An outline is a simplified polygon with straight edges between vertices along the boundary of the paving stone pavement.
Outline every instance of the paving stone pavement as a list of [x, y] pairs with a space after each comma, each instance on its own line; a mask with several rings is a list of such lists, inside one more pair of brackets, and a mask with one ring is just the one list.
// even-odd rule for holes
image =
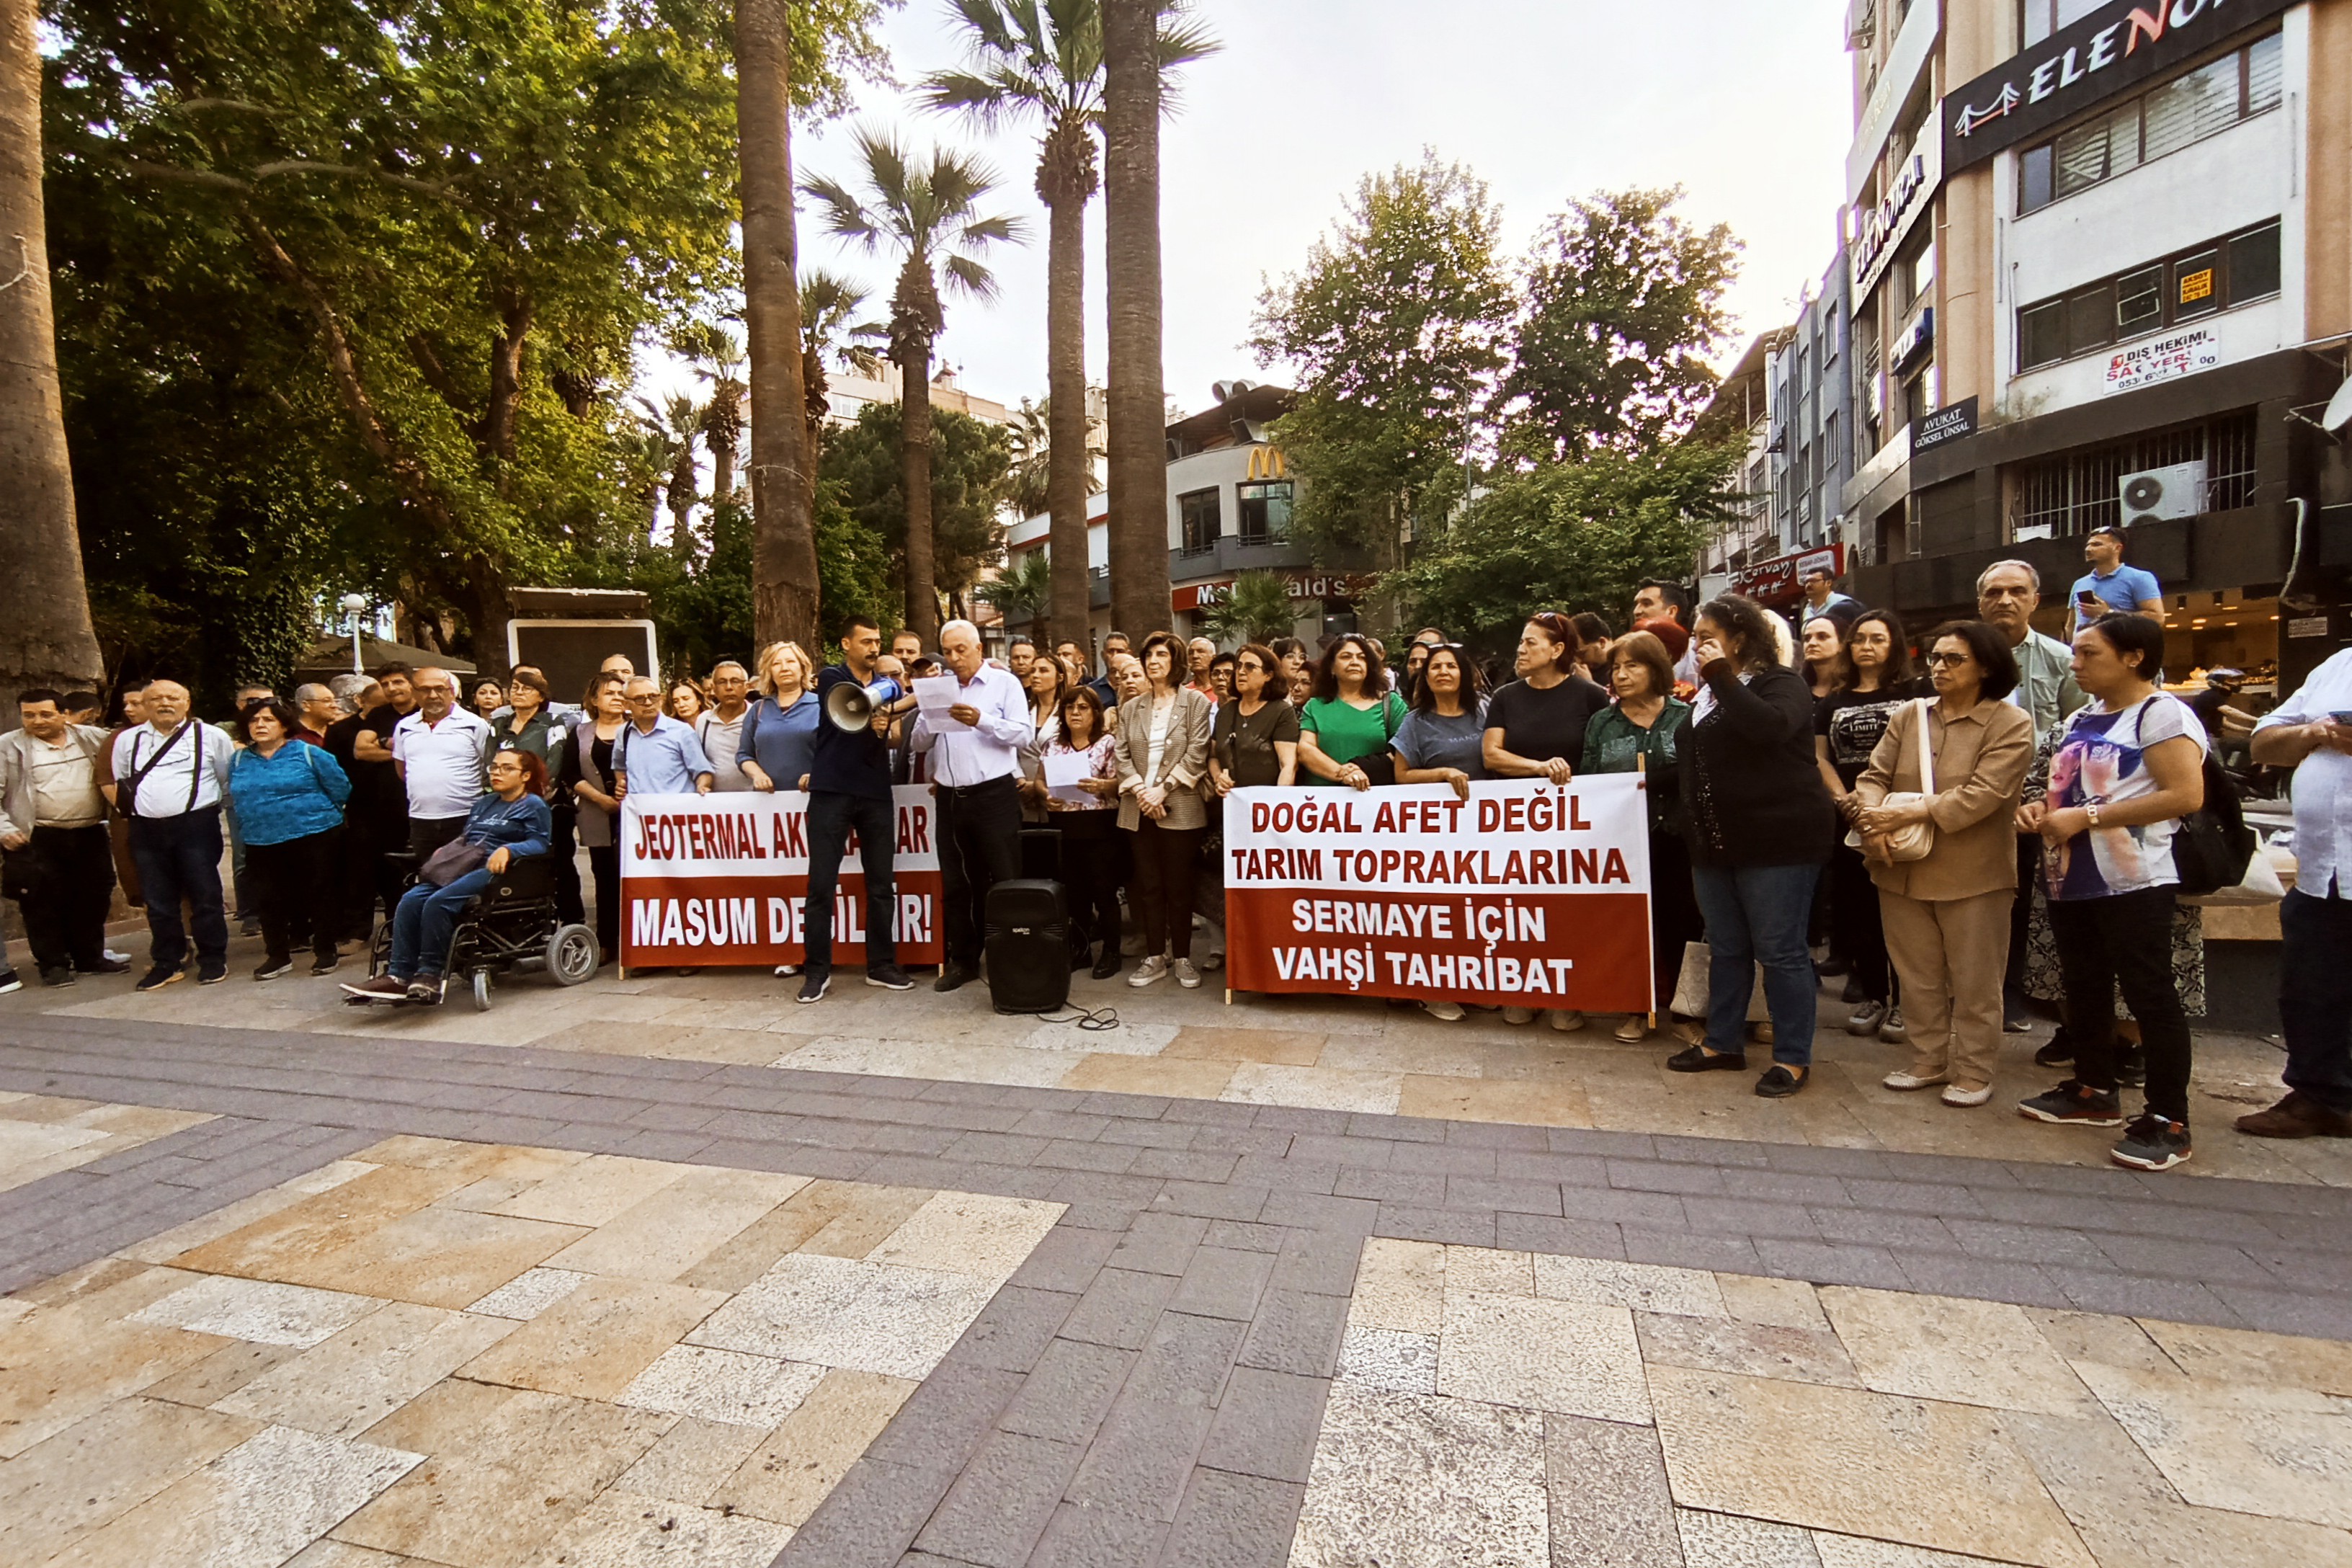
[[21, 1014], [0, 1024], [0, 1091], [211, 1116], [185, 1129], [0, 1192], [0, 1289], [18, 1290], [396, 1133], [1050, 1201], [1066, 1209], [782, 1552], [782, 1564], [1270, 1564], [1289, 1562], [1369, 1237], [1642, 1265], [2352, 1341], [2352, 1189], [2151, 1175], [2112, 1169], [935, 1080], [401, 1037], [396, 1040]]

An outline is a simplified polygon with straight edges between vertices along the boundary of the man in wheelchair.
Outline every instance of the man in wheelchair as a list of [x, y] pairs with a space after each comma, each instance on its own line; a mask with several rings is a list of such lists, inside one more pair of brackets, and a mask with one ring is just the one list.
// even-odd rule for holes
[[532, 752], [503, 749], [493, 757], [488, 771], [489, 790], [474, 804], [459, 839], [437, 852], [421, 869], [419, 881], [404, 894], [394, 916], [391, 954], [384, 974], [342, 988], [359, 1001], [437, 1004], [443, 997], [443, 978], [459, 924], [477, 898], [515, 863], [551, 853], [552, 812], [544, 796], [547, 782], [544, 763]]

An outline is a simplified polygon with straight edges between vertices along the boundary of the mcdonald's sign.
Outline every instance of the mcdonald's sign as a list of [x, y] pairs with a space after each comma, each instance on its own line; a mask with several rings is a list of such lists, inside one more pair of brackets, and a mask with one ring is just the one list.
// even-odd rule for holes
[[1249, 458], [1245, 483], [1284, 479], [1287, 478], [1286, 461], [1278, 448], [1269, 445], [1259, 445], [1252, 448]]

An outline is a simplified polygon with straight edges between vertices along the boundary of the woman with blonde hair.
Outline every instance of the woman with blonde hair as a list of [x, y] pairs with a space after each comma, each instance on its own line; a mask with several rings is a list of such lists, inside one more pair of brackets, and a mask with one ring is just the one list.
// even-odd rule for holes
[[746, 712], [738, 748], [739, 763], [755, 791], [800, 790], [810, 769], [822, 709], [814, 693], [814, 668], [807, 653], [794, 641], [772, 642], [761, 650], [755, 683], [759, 695]]

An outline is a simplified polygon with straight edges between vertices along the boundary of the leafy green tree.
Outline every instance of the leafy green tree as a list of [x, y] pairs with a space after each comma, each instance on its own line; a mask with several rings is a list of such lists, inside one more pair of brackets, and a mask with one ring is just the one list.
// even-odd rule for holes
[[1726, 226], [1697, 228], [1669, 210], [1683, 195], [1678, 189], [1606, 192], [1576, 203], [1549, 224], [1533, 248], [1525, 275], [1526, 304], [1514, 332], [1512, 370], [1501, 387], [1517, 450], [1550, 458], [1569, 458], [1602, 446], [1635, 453], [1678, 436], [1706, 405], [1719, 380], [1709, 362], [1722, 347], [1733, 325], [1722, 297], [1737, 269], [1738, 244]]
[[1049, 552], [1032, 549], [1024, 552], [1019, 561], [995, 578], [977, 584], [974, 595], [998, 610], [1008, 631], [1041, 633], [1051, 608], [1053, 583]]
[[939, 560], [949, 547], [935, 540], [930, 384], [934, 345], [945, 326], [940, 276], [950, 290], [984, 300], [998, 291], [994, 276], [981, 258], [998, 245], [1019, 242], [1026, 226], [1013, 216], [982, 216], [979, 208], [996, 185], [993, 174], [977, 160], [940, 148], [919, 158], [890, 131], [863, 127], [855, 137], [863, 195], [836, 180], [820, 177], [804, 182], [804, 191], [822, 205], [827, 230], [873, 251], [888, 251], [900, 261], [890, 317], [891, 358], [901, 373], [904, 566], [908, 625], [929, 644], [937, 638], [939, 586], [952, 581]]
[[1272, 572], [1241, 573], [1223, 598], [1209, 608], [1202, 618], [1204, 628], [1217, 641], [1262, 642], [1290, 635], [1298, 615], [1284, 579]]
[[1502, 369], [1514, 294], [1496, 248], [1502, 216], [1485, 185], [1465, 168], [1425, 155], [1422, 164], [1365, 177], [1337, 228], [1312, 247], [1305, 268], [1265, 289], [1252, 340], [1262, 364], [1294, 363], [1299, 370], [1298, 401], [1276, 424], [1277, 436], [1300, 485], [1292, 533], [1328, 559], [1349, 548], [1368, 550], [1378, 565], [1393, 564], [1405, 527], [1440, 518], [1463, 491], [1462, 472], [1480, 437], [1484, 407]]
[[[1002, 509], [1011, 465], [1011, 442], [1004, 430], [950, 409], [933, 412], [933, 445], [928, 468], [937, 584], [959, 601], [971, 589], [982, 566], [1000, 558], [1003, 545]], [[902, 459], [904, 416], [898, 405], [871, 404], [861, 409], [856, 425], [829, 434], [821, 468], [822, 483], [835, 488], [845, 514], [887, 549], [894, 563], [892, 576], [903, 592], [909, 531], [906, 468]]]

